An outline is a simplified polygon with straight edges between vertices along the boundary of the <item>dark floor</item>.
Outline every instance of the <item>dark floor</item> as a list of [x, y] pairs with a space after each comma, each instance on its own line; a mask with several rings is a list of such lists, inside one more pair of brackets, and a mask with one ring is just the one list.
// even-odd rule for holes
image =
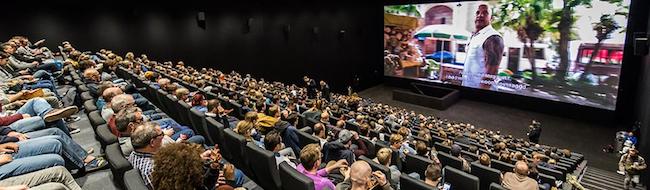
[[371, 99], [375, 102], [379, 102], [416, 111], [418, 113], [430, 114], [440, 117], [455, 121], [461, 121], [470, 123], [476, 126], [496, 131], [501, 131], [502, 134], [510, 134], [516, 137], [526, 138], [527, 127], [533, 119], [542, 123], [543, 130], [540, 143], [550, 145], [562, 148], [566, 148], [579, 153], [584, 154], [589, 166], [612, 171], [616, 171], [618, 159], [618, 155], [601, 152], [602, 145], [614, 143], [614, 135], [616, 131], [616, 127], [612, 126], [607, 126], [596, 123], [591, 123], [545, 114], [491, 104], [468, 100], [461, 100], [447, 109], [443, 111], [425, 107], [392, 100], [392, 90], [397, 88], [381, 85], [379, 85], [360, 92], [360, 96]]

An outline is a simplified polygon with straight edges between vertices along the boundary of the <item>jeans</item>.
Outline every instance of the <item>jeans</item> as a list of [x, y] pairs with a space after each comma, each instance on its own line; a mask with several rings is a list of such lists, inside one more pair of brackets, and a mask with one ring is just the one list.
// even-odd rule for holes
[[7, 186], [24, 185], [28, 186], [31, 189], [36, 189], [40, 188], [45, 189], [54, 189], [52, 188], [46, 188], [48, 183], [55, 183], [63, 185], [64, 189], [77, 190], [81, 190], [81, 188], [76, 182], [70, 173], [64, 167], [60, 166], [55, 166], [25, 174], [4, 179], [0, 181], [0, 186], [7, 187]]
[[24, 114], [28, 114], [31, 116], [37, 116], [43, 118], [52, 108], [50, 104], [45, 100], [42, 98], [35, 98], [26, 102], [17, 112], [17, 113]]
[[56, 166], [63, 166], [65, 162], [61, 156], [55, 153], [56, 154], [45, 154], [19, 158], [14, 157], [14, 160], [4, 165], [0, 166], [0, 179], [3, 179], [40, 170]]
[[40, 117], [29, 117], [31, 118], [27, 118], [19, 120], [9, 125], [10, 128], [16, 132], [25, 133], [31, 132], [43, 129], [50, 127], [54, 127], [59, 129], [64, 132], [67, 136], [70, 136], [70, 133], [68, 129], [63, 120], [58, 120], [58, 121], [46, 124], [42, 118]]
[[78, 144], [72, 140], [72, 138], [59, 129], [55, 128], [50, 128], [28, 133], [25, 134], [31, 138], [38, 139], [52, 139], [56, 140], [62, 144], [62, 155], [66, 160], [71, 162], [70, 165], [75, 169], [79, 169], [84, 167], [84, 160], [88, 155], [85, 149]]

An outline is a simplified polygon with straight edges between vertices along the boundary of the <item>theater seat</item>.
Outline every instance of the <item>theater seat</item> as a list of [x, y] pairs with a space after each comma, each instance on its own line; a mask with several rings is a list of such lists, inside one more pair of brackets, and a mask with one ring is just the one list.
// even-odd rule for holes
[[491, 167], [499, 170], [503, 172], [513, 172], [514, 166], [514, 165], [497, 160], [492, 160], [491, 163]]
[[440, 160], [441, 164], [443, 167], [448, 166], [454, 167], [454, 168], [462, 170], [463, 168], [462, 161], [459, 159], [451, 155], [444, 152], [438, 152], [438, 159]]
[[414, 178], [403, 172], [400, 176], [400, 189], [409, 190], [438, 190], [432, 186], [427, 184], [423, 181], [419, 179]]
[[539, 177], [541, 181], [542, 184], [547, 183], [552, 187], [555, 187], [556, 185], [556, 178], [552, 176], [544, 174], [545, 173], [539, 173]]
[[436, 142], [435, 144], [434, 142], [434, 146], [438, 152], [440, 152], [449, 153], [451, 150], [452, 149], [448, 146], [446, 146], [439, 142]]
[[562, 180], [566, 178], [565, 174], [557, 170], [546, 168], [547, 167], [538, 166], [537, 168], [540, 174], [545, 174], [551, 176], [552, 176], [556, 179], [558, 179]]
[[409, 154], [406, 154], [405, 164], [404, 162], [402, 170], [406, 173], [412, 173], [414, 172], [419, 174], [421, 179], [419, 180], [423, 180], [425, 176], [425, 172], [428, 166], [434, 162], [432, 160], [421, 156]]
[[265, 190], [277, 190], [281, 189], [281, 181], [280, 181], [278, 168], [276, 165], [276, 160], [273, 152], [263, 149], [252, 143], [247, 143], [245, 150], [247, 156], [256, 159], [250, 162], [250, 167], [256, 177], [257, 175], [255, 182]]
[[166, 108], [173, 110], [165, 113], [168, 115], [173, 119], [177, 121], [180, 121], [178, 107], [178, 100], [174, 95], [169, 94], [161, 99], [163, 99], [163, 101], [162, 102]]
[[100, 143], [102, 148], [104, 148], [108, 145], [119, 142], [118, 141], [118, 138], [113, 134], [111, 133], [109, 127], [105, 124], [101, 124], [103, 125], [99, 125], [95, 131], [98, 139]]
[[312, 179], [299, 172], [288, 164], [283, 162], [279, 167], [279, 173], [283, 190], [314, 190], [315, 188], [314, 183]]
[[141, 176], [138, 170], [136, 169], [132, 169], [125, 172], [124, 177], [125, 189], [128, 190], [146, 190], [147, 188], [144, 181]]
[[177, 106], [179, 114], [179, 120], [175, 120], [182, 125], [188, 126], [191, 125], [190, 119], [189, 118], [189, 114], [191, 107], [190, 105], [185, 102], [181, 100], [180, 100], [176, 102], [180, 105], [178, 106]]
[[226, 148], [231, 155], [231, 159], [226, 158], [234, 165], [241, 170], [247, 175], [251, 173], [246, 162], [246, 158], [244, 155], [244, 148], [246, 144], [246, 141], [244, 137], [236, 133], [230, 129], [224, 129], [224, 139], [226, 146], [220, 148]]
[[[218, 144], [220, 146], [224, 146], [224, 139], [223, 135], [224, 125], [213, 118], [211, 117], [206, 117], [206, 126], [207, 134], [212, 138], [214, 145]], [[222, 151], [222, 156], [224, 153], [222, 149]]]
[[202, 112], [195, 109], [190, 109], [190, 115], [189, 113], [191, 124], [192, 122], [192, 126], [191, 128], [197, 133], [203, 136], [204, 136], [207, 141], [206, 143], [209, 145], [214, 145], [214, 141], [211, 136], [210, 136], [206, 133], [206, 129], [205, 114]]
[[320, 142], [317, 138], [300, 130], [296, 130], [299, 141], [299, 145], [301, 149], [307, 145], [310, 144], [314, 143], [319, 144]]
[[376, 154], [375, 154], [377, 151], [373, 142], [365, 138], [360, 138], [364, 143], [365, 144], [368, 151], [365, 156], [366, 156], [373, 159], [376, 157]]
[[89, 93], [91, 92], [85, 91], [87, 92], [82, 92], [80, 95], [80, 97], [83, 102], [94, 99], [94, 97]]
[[85, 92], [89, 91], [89, 88], [85, 85], [81, 85], [77, 86], [78, 91], [81, 92]]
[[449, 166], [445, 166], [443, 170], [443, 182], [451, 184], [451, 189], [474, 190], [479, 190], [479, 178], [473, 175], [467, 173], [455, 168]]
[[165, 112], [166, 113], [168, 113], [173, 111], [175, 110], [170, 109], [165, 106], [164, 102], [168, 93], [161, 89], [158, 89], [156, 92], [156, 94], [158, 102], [151, 102], [153, 103], [159, 108]]
[[505, 188], [499, 184], [497, 183], [491, 183], [489, 187], [489, 190], [506, 190], [506, 188]]
[[480, 189], [483, 190], [489, 190], [490, 188], [490, 184], [493, 183], [500, 183], [501, 181], [501, 171], [500, 171], [496, 169], [485, 166], [475, 162], [471, 164], [471, 174], [476, 176], [479, 177], [480, 181]]
[[134, 168], [122, 154], [122, 151], [120, 147], [119, 143], [114, 143], [107, 146], [105, 150], [106, 158], [109, 163], [111, 171], [113, 176], [113, 180], [117, 186], [123, 188], [125, 187], [123, 179], [124, 173], [129, 170]]
[[89, 113], [98, 109], [96, 105], [94, 100], [92, 99], [90, 100], [88, 100], [84, 102], [84, 113], [89, 114]]
[[90, 123], [94, 130], [96, 129], [96, 127], [102, 124], [106, 124], [106, 121], [101, 117], [100, 110], [96, 110], [94, 111], [93, 111], [88, 114], [88, 118]]

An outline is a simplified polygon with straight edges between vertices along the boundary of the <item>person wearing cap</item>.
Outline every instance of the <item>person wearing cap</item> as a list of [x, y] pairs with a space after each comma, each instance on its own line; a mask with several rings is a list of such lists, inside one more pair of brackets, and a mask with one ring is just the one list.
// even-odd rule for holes
[[354, 137], [354, 133], [348, 130], [344, 129], [339, 132], [337, 140], [326, 143], [323, 147], [323, 152], [324, 156], [323, 157], [325, 162], [334, 161], [341, 159], [345, 159], [349, 163], [353, 163], [355, 160], [355, 155], [351, 149], [352, 141]]

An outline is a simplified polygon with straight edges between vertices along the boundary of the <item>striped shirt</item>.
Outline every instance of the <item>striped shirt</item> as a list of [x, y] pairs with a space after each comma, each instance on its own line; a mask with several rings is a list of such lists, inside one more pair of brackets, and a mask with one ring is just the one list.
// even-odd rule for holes
[[140, 172], [140, 174], [144, 181], [147, 187], [151, 187], [151, 178], [150, 178], [153, 171], [154, 165], [153, 158], [153, 154], [137, 152], [138, 151], [132, 151], [128, 158], [128, 161], [132, 164], [134, 168], [138, 169]]

